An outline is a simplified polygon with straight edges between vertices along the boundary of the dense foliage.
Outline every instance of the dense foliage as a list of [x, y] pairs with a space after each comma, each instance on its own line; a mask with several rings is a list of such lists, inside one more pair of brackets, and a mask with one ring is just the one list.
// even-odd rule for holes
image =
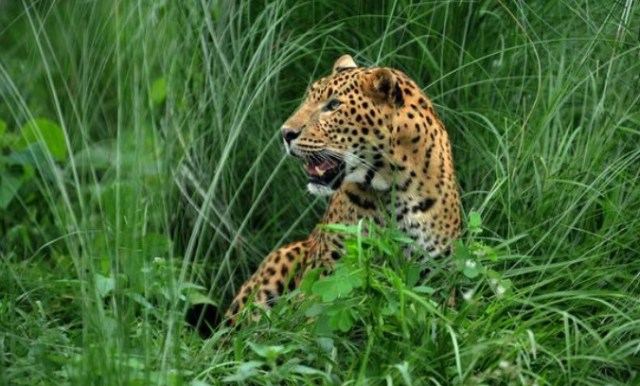
[[[0, 384], [244, 384], [627, 385], [640, 383], [640, 76], [640, 7], [637, 2], [546, 1], [270, 1], [0, 1]], [[308, 82], [329, 71], [335, 58], [347, 52], [361, 64], [398, 67], [424, 86], [451, 134], [467, 229], [454, 257], [429, 263], [431, 274], [425, 282], [418, 279], [421, 267], [397, 256], [408, 239], [392, 229], [379, 229], [364, 238], [356, 227], [332, 227], [354, 235], [335, 276], [320, 280], [314, 274], [270, 314], [236, 332], [218, 327], [206, 341], [184, 321], [186, 312], [203, 305], [226, 305], [237, 288], [271, 248], [308, 235], [327, 203], [306, 193], [300, 163], [284, 156], [277, 129], [299, 102]]]

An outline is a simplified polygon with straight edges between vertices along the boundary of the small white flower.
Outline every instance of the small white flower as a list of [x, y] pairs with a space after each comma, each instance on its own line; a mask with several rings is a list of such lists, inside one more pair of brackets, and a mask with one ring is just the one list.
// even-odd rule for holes
[[496, 286], [498, 283], [497, 279], [490, 279], [489, 282], [492, 286]]
[[506, 288], [504, 286], [500, 285], [498, 285], [496, 289], [496, 295], [499, 297], [503, 296], [506, 291]]
[[508, 369], [510, 367], [510, 363], [509, 362], [505, 360], [501, 360], [499, 363], [499, 367], [502, 369]]
[[464, 292], [463, 292], [462, 296], [465, 301], [470, 301], [472, 298], [474, 294], [474, 292], [473, 290], [469, 290]]
[[475, 261], [468, 259], [465, 264], [467, 268], [472, 269], [476, 268], [477, 263]]

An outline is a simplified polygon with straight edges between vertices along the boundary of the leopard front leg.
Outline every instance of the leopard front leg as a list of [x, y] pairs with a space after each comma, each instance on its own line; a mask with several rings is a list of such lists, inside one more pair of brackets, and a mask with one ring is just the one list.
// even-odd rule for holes
[[[244, 283], [225, 314], [230, 325], [234, 325], [238, 315], [250, 300], [260, 307], [266, 309], [270, 308], [286, 290], [292, 290], [297, 288], [306, 273], [315, 268], [323, 268], [322, 276], [329, 274], [335, 263], [343, 255], [344, 235], [334, 232], [328, 232], [320, 226], [315, 228], [306, 240], [292, 243], [270, 253], [261, 264], [256, 272]], [[350, 184], [333, 194], [328, 209], [319, 224], [356, 224], [359, 218], [372, 216], [373, 197], [369, 196], [363, 192], [353, 193], [357, 186]], [[349, 195], [362, 197], [365, 207], [360, 207], [356, 205], [349, 199]]]
[[301, 279], [297, 273], [309, 252], [309, 240], [289, 244], [272, 252], [265, 258], [256, 271], [241, 287], [225, 314], [229, 325], [234, 325], [239, 314], [250, 300], [260, 307], [266, 309], [270, 308], [285, 291], [295, 289]]

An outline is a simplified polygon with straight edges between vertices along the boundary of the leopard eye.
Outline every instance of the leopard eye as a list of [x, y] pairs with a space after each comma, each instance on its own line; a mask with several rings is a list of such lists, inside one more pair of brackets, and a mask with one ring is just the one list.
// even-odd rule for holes
[[341, 106], [342, 102], [336, 99], [332, 99], [324, 106], [323, 111], [334, 111], [338, 109]]

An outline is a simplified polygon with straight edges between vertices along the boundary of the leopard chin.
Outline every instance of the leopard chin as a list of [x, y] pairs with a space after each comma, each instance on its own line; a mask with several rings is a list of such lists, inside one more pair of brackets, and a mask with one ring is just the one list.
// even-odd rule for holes
[[335, 191], [335, 190], [328, 186], [311, 182], [310, 181], [307, 185], [308, 192], [309, 191], [312, 195], [321, 196], [331, 196]]

